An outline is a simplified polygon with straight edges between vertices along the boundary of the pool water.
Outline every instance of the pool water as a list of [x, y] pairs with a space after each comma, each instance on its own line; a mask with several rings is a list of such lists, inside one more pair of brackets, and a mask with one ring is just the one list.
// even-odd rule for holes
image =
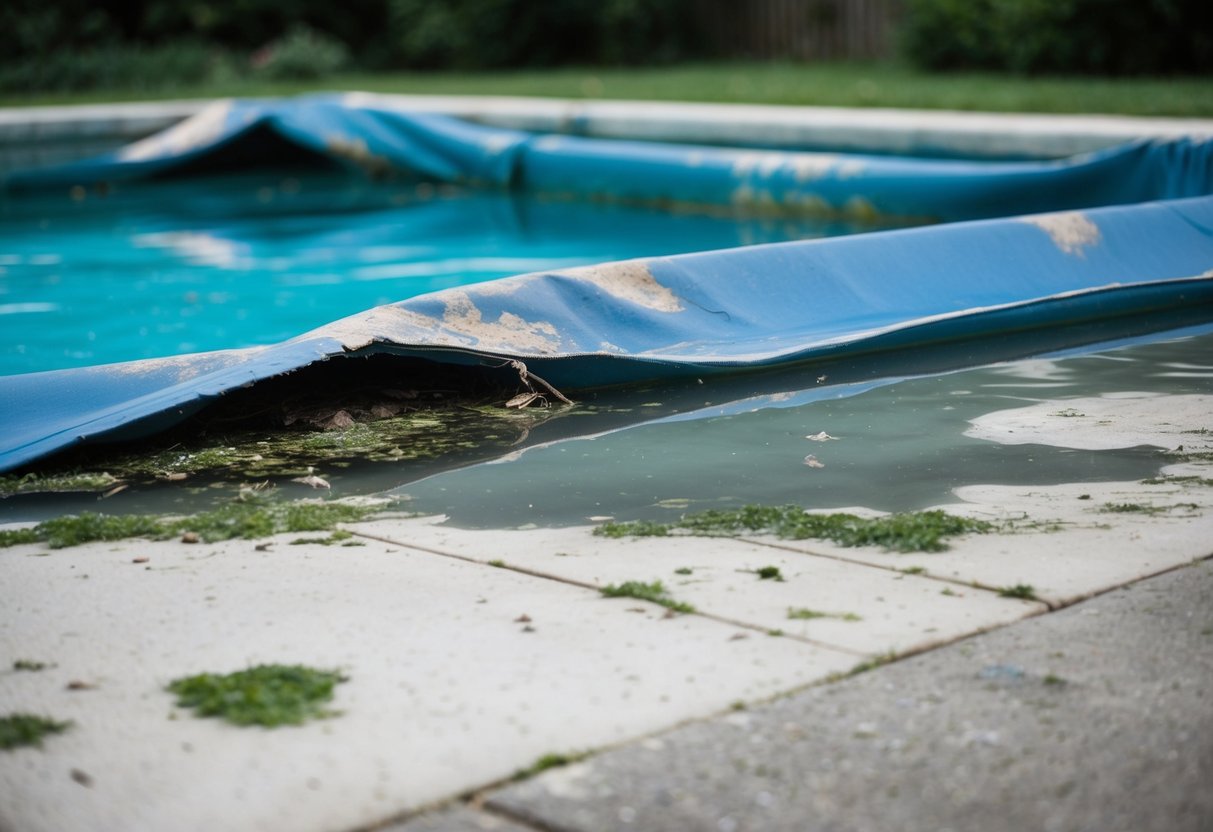
[[[324, 497], [383, 496], [397, 498], [406, 511], [447, 515], [451, 525], [472, 528], [583, 525], [595, 518], [673, 520], [684, 512], [757, 503], [796, 504], [825, 509], [859, 506], [890, 511], [913, 510], [953, 501], [952, 489], [969, 484], [1040, 484], [1137, 480], [1155, 475], [1173, 459], [1156, 447], [1087, 451], [1040, 445], [1005, 445], [965, 435], [971, 420], [993, 412], [1054, 400], [1061, 411], [1071, 398], [1131, 392], [1213, 395], [1213, 324], [1102, 342], [1062, 352], [1033, 354], [1032, 346], [999, 341], [983, 351], [951, 346], [713, 381], [615, 391], [583, 399], [573, 408], [532, 409], [483, 430], [483, 442], [432, 458], [377, 460], [354, 454], [316, 469], [333, 486]], [[109, 499], [93, 494], [27, 494], [0, 500], [0, 522], [37, 520], [72, 512], [147, 513], [199, 511], [229, 501], [252, 480], [271, 482], [274, 499], [314, 497], [316, 493], [286, 475], [271, 477], [214, 472], [179, 482], [134, 483]], [[835, 439], [822, 442], [808, 438], [824, 432]], [[811, 454], [822, 467], [804, 464]], [[106, 470], [103, 458], [91, 469]]]
[[[970, 421], [986, 414], [1055, 399], [1062, 410], [1066, 399], [1132, 392], [1213, 394], [1213, 328], [1206, 325], [1199, 332], [1159, 336], [1131, 346], [1115, 346], [1088, 353], [1027, 359], [917, 377], [819, 386], [813, 373], [784, 376], [786, 390], [767, 385], [760, 396], [717, 407], [712, 389], [702, 393], [704, 406], [692, 413], [658, 419], [622, 430], [555, 442], [498, 460], [431, 476], [391, 492], [408, 498], [408, 510], [447, 515], [452, 525], [475, 528], [576, 525], [601, 517], [671, 521], [686, 512], [759, 503], [831, 509], [859, 506], [888, 511], [910, 511], [954, 501], [953, 488], [970, 484], [1037, 484], [1137, 480], [1155, 475], [1171, 459], [1155, 447], [1089, 451], [1038, 445], [1004, 445], [964, 435]], [[660, 393], [635, 407], [660, 409]], [[822, 432], [835, 439], [812, 441]], [[805, 465], [810, 454], [821, 467]]]
[[472, 191], [426, 184], [375, 183], [333, 173], [259, 173], [126, 186], [115, 190], [0, 197], [0, 376], [280, 342], [349, 314], [432, 291], [511, 275], [615, 260], [852, 233], [877, 227], [811, 220], [767, 220], [672, 213], [589, 203], [555, 202], [515, 193]]

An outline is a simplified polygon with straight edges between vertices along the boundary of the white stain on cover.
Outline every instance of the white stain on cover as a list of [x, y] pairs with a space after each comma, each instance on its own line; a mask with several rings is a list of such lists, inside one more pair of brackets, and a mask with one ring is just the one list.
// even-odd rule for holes
[[832, 154], [812, 153], [750, 152], [738, 155], [732, 169], [734, 176], [741, 177], [754, 173], [766, 179], [781, 170], [791, 171], [796, 182], [803, 183], [820, 179], [831, 175], [841, 179], [853, 177], [863, 172], [867, 165], [861, 160]]
[[485, 321], [482, 313], [465, 291], [454, 291], [447, 294], [443, 325], [449, 331], [473, 339], [476, 346], [506, 350], [536, 353], [550, 353], [559, 349], [560, 337], [553, 324], [543, 321], [528, 321], [513, 312], [502, 312], [495, 321]]
[[654, 278], [646, 260], [629, 260], [563, 270], [554, 273], [593, 285], [612, 297], [630, 302], [655, 311], [671, 313], [682, 311], [684, 307], [675, 293]]
[[211, 143], [223, 133], [233, 104], [232, 100], [220, 100], [207, 106], [193, 116], [166, 130], [126, 146], [118, 152], [118, 158], [125, 161], [137, 161], [180, 154]]
[[184, 382], [205, 374], [225, 369], [247, 361], [257, 354], [264, 351], [267, 347], [252, 347], [240, 349], [221, 351], [209, 354], [196, 354], [153, 359], [146, 359], [104, 366], [97, 368], [100, 372], [113, 376], [131, 377], [153, 375], [163, 373], [172, 373], [175, 382]]
[[1084, 256], [1086, 248], [1096, 245], [1101, 241], [1101, 231], [1083, 212], [1073, 211], [1055, 213], [1021, 218], [1020, 221], [1037, 227], [1046, 232], [1057, 247], [1067, 255]]
[[345, 351], [355, 351], [369, 346], [377, 340], [401, 343], [432, 343], [440, 345], [463, 346], [463, 343], [440, 337], [442, 322], [434, 317], [396, 306], [380, 306], [363, 313], [342, 319], [305, 334], [296, 340], [310, 340], [317, 337], [330, 337], [340, 342]]

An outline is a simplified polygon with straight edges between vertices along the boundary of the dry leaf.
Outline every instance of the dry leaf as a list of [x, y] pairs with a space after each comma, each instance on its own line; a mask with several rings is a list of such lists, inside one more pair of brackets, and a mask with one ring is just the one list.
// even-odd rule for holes
[[505, 408], [515, 408], [520, 409], [528, 406], [538, 399], [542, 398], [538, 393], [532, 392], [524, 392], [513, 397], [506, 402]]
[[313, 473], [313, 469], [309, 466], [307, 476], [294, 478], [290, 481], [303, 484], [315, 488], [332, 489], [329, 482]]

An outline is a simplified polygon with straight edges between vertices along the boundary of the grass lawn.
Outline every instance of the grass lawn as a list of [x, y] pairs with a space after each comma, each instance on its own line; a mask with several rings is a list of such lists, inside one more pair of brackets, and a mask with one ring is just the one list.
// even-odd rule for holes
[[321, 81], [266, 83], [244, 80], [201, 86], [149, 89], [121, 89], [28, 96], [0, 93], [0, 106], [242, 96], [283, 96], [318, 90], [360, 90], [396, 93], [510, 95], [573, 98], [640, 99], [830, 106], [885, 107], [1061, 113], [1104, 113], [1159, 116], [1213, 117], [1213, 77], [1126, 79], [1067, 77], [1030, 78], [984, 73], [927, 74], [892, 63], [834, 63], [814, 64], [714, 63], [655, 68], [587, 68], [475, 73], [342, 74]]

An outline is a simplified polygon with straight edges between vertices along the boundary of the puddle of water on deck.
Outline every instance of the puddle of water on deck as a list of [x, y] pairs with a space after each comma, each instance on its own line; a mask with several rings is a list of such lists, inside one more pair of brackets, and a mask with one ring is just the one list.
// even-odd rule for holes
[[[686, 511], [763, 502], [835, 509], [861, 505], [884, 510], [911, 510], [949, 501], [953, 487], [978, 483], [1025, 484], [1135, 480], [1154, 475], [1168, 459], [1157, 447], [1081, 451], [1038, 445], [1004, 445], [964, 436], [971, 418], [1044, 400], [1057, 400], [1122, 392], [1213, 393], [1213, 326], [1147, 336], [1129, 345], [1114, 342], [1044, 358], [1031, 358], [956, 370], [957, 362], [981, 364], [999, 356], [1032, 354], [1002, 342], [985, 352], [955, 346], [874, 356], [792, 372], [719, 378], [706, 383], [603, 393], [572, 408], [509, 415], [524, 426], [485, 422], [498, 438], [428, 459], [372, 463], [353, 454], [345, 463], [324, 465], [318, 472], [332, 484], [332, 492], [314, 492], [285, 476], [274, 478], [277, 498], [385, 494], [408, 495], [408, 510], [449, 515], [451, 525], [478, 528], [584, 524], [590, 516], [669, 520]], [[194, 477], [185, 482], [137, 485], [103, 502], [94, 495], [26, 495], [0, 500], [0, 522], [39, 519], [61, 513], [99, 510], [114, 513], [198, 511], [228, 499], [248, 477], [230, 474]], [[822, 431], [838, 439], [824, 442], [807, 438]], [[822, 467], [804, 464], [812, 454]]]
[[[811, 401], [790, 407], [767, 401], [754, 409], [696, 419], [651, 423], [589, 439], [562, 442], [526, 451], [515, 459], [443, 473], [398, 489], [411, 497], [410, 510], [447, 514], [452, 525], [475, 528], [586, 523], [590, 516], [612, 515], [620, 519], [674, 520], [681, 512], [754, 503], [793, 504], [819, 508], [861, 506], [890, 511], [912, 510], [950, 501], [953, 487], [975, 483], [1026, 484], [1135, 480], [1154, 475], [1166, 459], [1157, 447], [1083, 451], [1039, 445], [1003, 445], [964, 436], [971, 418], [1040, 401], [1120, 392], [1213, 393], [1213, 333], [1194, 337], [1054, 359], [1031, 359], [849, 390], [844, 387], [809, 390]], [[839, 439], [817, 442], [806, 438], [823, 432]], [[805, 465], [809, 454], [824, 467]]]

